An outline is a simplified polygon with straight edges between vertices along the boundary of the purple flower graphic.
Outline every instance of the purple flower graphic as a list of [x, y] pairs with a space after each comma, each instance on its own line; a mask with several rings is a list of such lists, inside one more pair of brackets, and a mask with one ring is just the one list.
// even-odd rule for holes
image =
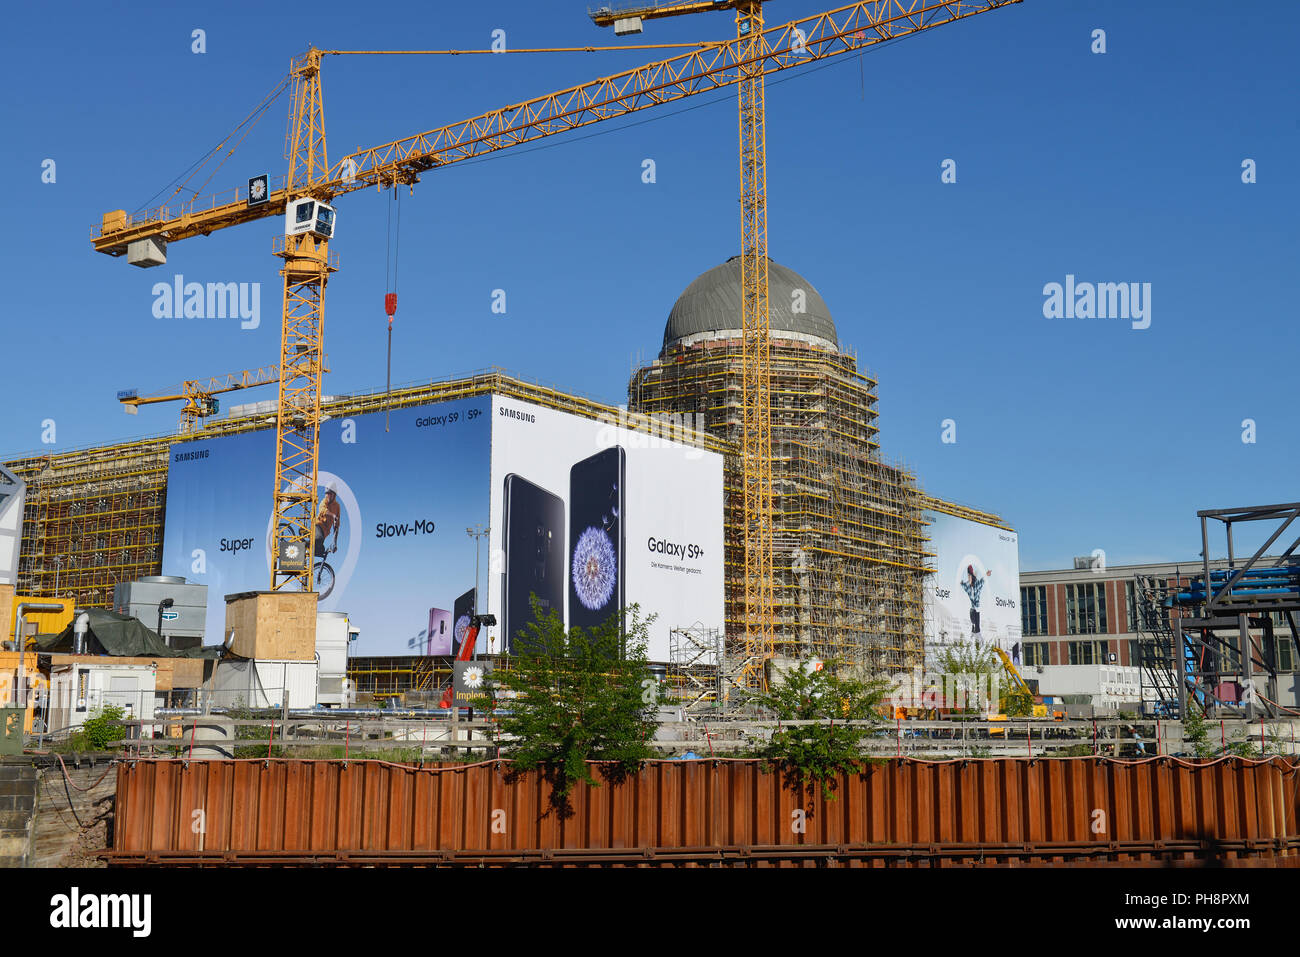
[[457, 644], [462, 643], [470, 624], [470, 617], [467, 615], [461, 615], [457, 620], [454, 627], [454, 637]]
[[588, 610], [598, 610], [610, 601], [616, 583], [617, 571], [617, 558], [613, 545], [605, 531], [593, 526], [587, 528], [580, 536], [574, 550], [571, 578], [578, 598]]

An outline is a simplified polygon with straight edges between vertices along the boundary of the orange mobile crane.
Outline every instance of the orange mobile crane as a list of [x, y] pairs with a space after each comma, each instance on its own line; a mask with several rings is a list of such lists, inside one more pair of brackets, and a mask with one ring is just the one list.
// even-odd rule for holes
[[741, 131], [745, 447], [743, 451], [746, 651], [745, 684], [761, 688], [774, 637], [766, 241], [766, 191], [764, 75], [862, 49], [1006, 6], [1022, 0], [875, 0], [850, 4], [764, 30], [761, 0], [719, 0], [713, 3], [664, 4], [657, 15], [643, 8], [642, 17], [705, 10], [735, 9], [737, 37], [355, 153], [331, 165], [326, 147], [320, 64], [325, 56], [440, 53], [449, 51], [347, 51], [312, 48], [292, 61], [290, 73], [270, 97], [293, 85], [287, 177], [274, 182], [267, 174], [249, 178], [247, 188], [162, 206], [132, 216], [120, 209], [106, 213], [91, 239], [96, 250], [144, 267], [164, 264], [168, 244], [270, 216], [285, 215], [285, 234], [272, 242], [285, 284], [280, 357], [271, 588], [311, 588], [309, 556], [313, 553], [322, 359], [324, 289], [338, 262], [328, 247], [335, 233], [335, 198], [366, 187], [414, 186], [425, 171], [729, 85], [740, 85]]

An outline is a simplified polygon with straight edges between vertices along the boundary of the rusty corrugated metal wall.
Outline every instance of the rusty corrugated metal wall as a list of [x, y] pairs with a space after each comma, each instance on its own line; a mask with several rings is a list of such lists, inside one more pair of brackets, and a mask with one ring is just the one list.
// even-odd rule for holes
[[628, 781], [574, 789], [571, 817], [564, 821], [548, 809], [549, 786], [535, 771], [511, 777], [506, 763], [416, 768], [375, 761], [240, 760], [221, 761], [138, 760], [119, 767], [112, 860], [119, 864], [171, 862], [400, 864], [405, 863], [676, 865], [921, 865], [1052, 863], [1214, 862], [1300, 866], [1297, 796], [1300, 764], [1230, 758], [1202, 764], [1167, 758], [1127, 761], [1090, 758], [943, 761], [889, 760], [842, 780], [831, 802], [814, 790], [799, 792], [752, 760], [653, 761]]

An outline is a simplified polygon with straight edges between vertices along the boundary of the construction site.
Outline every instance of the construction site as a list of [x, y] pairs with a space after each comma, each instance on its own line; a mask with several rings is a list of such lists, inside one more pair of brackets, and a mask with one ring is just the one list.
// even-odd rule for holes
[[[179, 189], [158, 206], [104, 212], [85, 251], [155, 270], [214, 232], [268, 220], [283, 287], [278, 360], [152, 392], [125, 388], [114, 397], [129, 415], [179, 408], [177, 428], [131, 440], [0, 457], [0, 802], [0, 866], [223, 866], [658, 867], [1300, 866], [1300, 803], [1295, 792], [1300, 702], [1285, 647], [1300, 649], [1300, 536], [1287, 547], [1300, 504], [1201, 511], [1202, 568], [1122, 582], [1060, 580], [1038, 585], [1021, 575], [1017, 515], [948, 498], [960, 475], [924, 475], [892, 454], [887, 383], [861, 366], [815, 282], [769, 254], [765, 79], [1019, 4], [1022, 0], [857, 2], [774, 25], [763, 0], [671, 0], [593, 8], [586, 17], [613, 38], [637, 37], [662, 18], [723, 11], [735, 32], [663, 59], [345, 155], [327, 151], [322, 75], [329, 58], [458, 54], [478, 51], [306, 49], [255, 114], [283, 93], [288, 103], [287, 171], [207, 196]], [[385, 278], [388, 382], [347, 394], [325, 385], [350, 359], [347, 350], [327, 356], [323, 321], [341, 199], [366, 189], [393, 203], [442, 168], [709, 92], [735, 89], [740, 171], [738, 254], [676, 277], [678, 297], [646, 306], [666, 324], [639, 330], [655, 357], [633, 363], [625, 394], [595, 398], [494, 367], [425, 381], [392, 383], [397, 266]], [[571, 741], [601, 718], [576, 705], [564, 756], [509, 768], [530, 743], [519, 730], [535, 708], [559, 707], [580, 660], [592, 703], [640, 700], [617, 742], [577, 755]], [[71, 816], [90, 809], [70, 788], [104, 803], [101, 846], [42, 853], [39, 795], [62, 779]], [[1046, 668], [1096, 667], [1097, 693], [1060, 694]], [[1266, 522], [1277, 529], [1248, 559], [1234, 552], [1233, 526]], [[636, 753], [636, 769], [619, 778], [563, 777]], [[829, 770], [807, 758], [812, 739], [856, 750]], [[1120, 667], [1142, 671], [1127, 698], [1100, 682]], [[1077, 635], [1131, 635], [1124, 660]], [[209, 180], [247, 132], [241, 125], [209, 157]], [[1128, 594], [1129, 628], [1108, 628], [1105, 607]], [[1227, 559], [1216, 563], [1209, 522], [1226, 526]], [[175, 301], [215, 294], [176, 275]], [[519, 49], [541, 55], [617, 47]], [[206, 826], [186, 831], [197, 806]]]

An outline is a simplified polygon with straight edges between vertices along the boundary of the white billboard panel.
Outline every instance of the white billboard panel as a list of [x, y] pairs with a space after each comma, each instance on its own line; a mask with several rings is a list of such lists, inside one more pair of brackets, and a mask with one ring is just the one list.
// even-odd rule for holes
[[637, 604], [643, 616], [658, 615], [650, 631], [649, 658], [666, 662], [672, 627], [724, 628], [722, 456], [611, 422], [596, 421], [506, 397], [494, 396], [492, 414], [490, 532], [492, 567], [487, 583], [489, 607], [500, 626], [490, 631], [482, 651], [500, 652], [502, 643], [515, 641], [532, 616], [529, 598], [534, 594], [544, 607], [557, 607], [568, 627], [596, 625], [619, 608]]
[[1018, 537], [1015, 532], [928, 510], [924, 515], [929, 524], [929, 549], [935, 553], [935, 573], [927, 578], [925, 607], [927, 663], [933, 664], [937, 650], [947, 644], [974, 640], [983, 645], [995, 644], [1011, 654], [1018, 651], [1021, 634], [1019, 591]]

